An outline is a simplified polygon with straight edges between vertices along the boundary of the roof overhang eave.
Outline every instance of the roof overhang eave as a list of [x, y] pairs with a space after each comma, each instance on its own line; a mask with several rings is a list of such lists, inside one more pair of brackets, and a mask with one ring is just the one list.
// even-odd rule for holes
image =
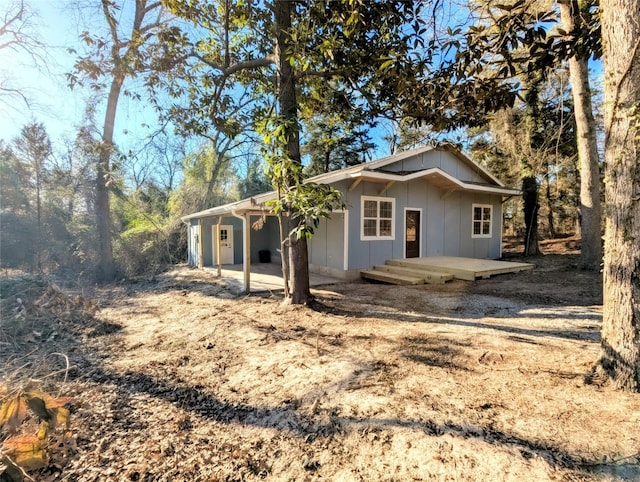
[[438, 179], [439, 182], [435, 183], [446, 189], [451, 190], [490, 194], [497, 194], [505, 196], [513, 196], [520, 195], [521, 191], [499, 185], [492, 186], [488, 185], [480, 185], [463, 181], [452, 176], [439, 168], [433, 168], [416, 172], [411, 174], [403, 175], [370, 171], [361, 171], [349, 174], [348, 178], [354, 180], [360, 179], [371, 182], [404, 182], [416, 179], [423, 179], [428, 182], [431, 179]]
[[265, 206], [266, 202], [276, 197], [276, 193], [273, 191], [255, 196], [232, 203], [212, 208], [181, 217], [181, 221], [185, 223], [195, 219], [210, 218], [214, 218], [220, 216], [231, 216], [233, 212], [240, 214], [245, 214], [247, 213], [260, 215], [269, 213], [271, 209]]

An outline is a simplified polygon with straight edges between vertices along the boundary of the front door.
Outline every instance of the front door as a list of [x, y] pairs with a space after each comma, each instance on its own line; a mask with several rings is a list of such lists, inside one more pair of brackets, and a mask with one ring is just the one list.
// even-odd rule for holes
[[[218, 241], [220, 245], [220, 264], [234, 264], [233, 230], [233, 226], [229, 225], [221, 225], [220, 228]], [[213, 256], [214, 264], [218, 264], [217, 259], [217, 248], [216, 243], [213, 243]], [[216, 234], [218, 230], [218, 225], [212, 225], [212, 239], [216, 239]]]
[[421, 212], [418, 210], [405, 210], [405, 258], [414, 258], [420, 256], [420, 224]]

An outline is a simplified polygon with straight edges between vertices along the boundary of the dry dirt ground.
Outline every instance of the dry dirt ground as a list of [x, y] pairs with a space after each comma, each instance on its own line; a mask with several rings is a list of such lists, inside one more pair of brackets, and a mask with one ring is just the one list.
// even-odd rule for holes
[[[640, 480], [640, 395], [617, 392], [587, 375], [598, 356], [601, 315], [600, 275], [577, 271], [577, 255], [565, 241], [556, 252], [550, 244], [546, 256], [533, 259], [537, 269], [478, 281], [406, 287], [361, 282], [330, 285], [315, 291], [316, 301], [312, 307], [283, 307], [279, 293], [236, 297], [210, 274], [182, 266], [148, 280], [115, 284], [102, 289], [84, 287], [84, 294], [101, 309], [92, 317], [87, 310], [47, 315], [42, 306], [33, 305], [47, 285], [44, 281], [36, 286], [7, 273], [3, 277], [3, 320], [0, 344], [5, 384], [23, 383], [29, 376], [50, 393], [72, 397], [69, 439], [53, 447], [50, 466], [32, 475], [35, 480], [94, 481], [240, 481], [245, 480], [324, 481], [589, 481]], [[24, 310], [23, 317], [9, 322], [8, 314]]]

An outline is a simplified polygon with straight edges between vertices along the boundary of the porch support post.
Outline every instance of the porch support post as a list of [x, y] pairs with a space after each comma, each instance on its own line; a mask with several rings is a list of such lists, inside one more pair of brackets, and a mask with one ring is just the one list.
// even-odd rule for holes
[[250, 273], [251, 265], [250, 256], [251, 252], [250, 247], [250, 214], [246, 213], [241, 215], [232, 210], [232, 216], [242, 219], [243, 225], [243, 266], [244, 288], [246, 294], [250, 294]]
[[217, 223], [216, 228], [216, 239], [214, 240], [215, 244], [216, 253], [217, 269], [217, 276], [220, 278], [222, 274], [221, 265], [221, 249], [220, 236], [221, 228], [222, 216], [220, 216]]
[[251, 233], [250, 214], [246, 213], [243, 218], [244, 236], [243, 258], [244, 264], [245, 291], [248, 295], [250, 292], [250, 276], [251, 262], [250, 235]]
[[204, 266], [203, 257], [204, 252], [203, 231], [203, 222], [202, 218], [198, 218], [198, 236], [199, 240], [198, 247], [198, 266], [201, 270]]

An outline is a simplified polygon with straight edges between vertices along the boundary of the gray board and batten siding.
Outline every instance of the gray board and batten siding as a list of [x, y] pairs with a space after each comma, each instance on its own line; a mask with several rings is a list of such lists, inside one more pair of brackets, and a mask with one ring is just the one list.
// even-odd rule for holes
[[[500, 236], [502, 213], [501, 198], [497, 196], [457, 192], [452, 193], [443, 199], [444, 191], [418, 180], [392, 186], [384, 196], [395, 198], [395, 235], [393, 240], [362, 240], [360, 235], [361, 213], [361, 196], [376, 196], [376, 185], [363, 182], [355, 190], [346, 193], [346, 202], [351, 206], [349, 218], [350, 225], [348, 243], [349, 255], [348, 270], [364, 269], [377, 264], [383, 264], [386, 259], [405, 258], [404, 219], [404, 208], [422, 209], [422, 214], [420, 231], [421, 247], [421, 256], [456, 256], [493, 259], [501, 257], [500, 244]], [[492, 230], [492, 238], [472, 238], [472, 204], [493, 205]]]
[[[411, 249], [412, 256], [457, 256], [474, 258], [495, 259], [501, 257], [502, 203], [505, 198], [519, 194], [517, 190], [506, 187], [484, 169], [454, 148], [424, 147], [360, 165], [316, 176], [308, 181], [331, 185], [343, 193], [347, 210], [333, 213], [330, 219], [321, 221], [308, 245], [310, 271], [345, 278], [359, 277], [360, 270], [384, 263], [389, 259], [401, 259], [407, 257], [407, 250]], [[243, 221], [236, 216], [250, 216], [250, 224], [260, 219], [258, 212], [268, 212], [263, 202], [274, 197], [275, 193], [267, 193], [249, 199], [210, 209], [184, 217], [183, 221], [189, 226], [189, 258], [191, 264], [198, 266], [197, 242], [193, 238], [194, 233], [202, 233], [202, 266], [210, 266], [214, 263], [212, 229], [222, 216], [221, 224], [233, 226], [235, 264], [243, 263]], [[377, 199], [387, 208], [391, 199], [393, 210], [393, 235], [364, 239], [363, 214], [363, 197], [368, 200]], [[278, 262], [280, 250], [278, 224], [275, 216], [268, 216], [261, 230], [250, 229], [251, 263], [260, 262], [260, 251], [270, 251], [272, 262]], [[491, 231], [485, 236], [474, 235], [474, 208], [490, 210], [490, 219], [481, 229]], [[408, 243], [409, 231], [405, 223], [420, 227], [411, 233], [414, 238], [410, 248]]]
[[[382, 184], [374, 182], [363, 181], [350, 190], [352, 181], [344, 180], [332, 186], [343, 192], [344, 200], [348, 207], [348, 215], [335, 213], [330, 220], [323, 222], [309, 243], [310, 263], [315, 269], [324, 266], [351, 272], [349, 277], [359, 277], [359, 270], [383, 263], [388, 259], [405, 258], [405, 209], [421, 211], [420, 234], [421, 256], [457, 256], [494, 259], [501, 257], [502, 195], [457, 191], [449, 193], [424, 179], [415, 179], [407, 182], [395, 182], [383, 195], [379, 194]], [[379, 170], [396, 173], [409, 173], [438, 167], [457, 179], [474, 184], [487, 183], [486, 177], [448, 151], [429, 151], [384, 167]], [[361, 240], [362, 196], [380, 197], [394, 199], [394, 240]], [[489, 205], [493, 206], [491, 238], [472, 238], [472, 208], [474, 204]], [[344, 229], [340, 230], [337, 218], [342, 221], [346, 216], [349, 226], [347, 230], [348, 236], [344, 240]], [[342, 268], [336, 260], [345, 259], [345, 254], [347, 261]], [[333, 229], [322, 229], [327, 222], [332, 225]]]

